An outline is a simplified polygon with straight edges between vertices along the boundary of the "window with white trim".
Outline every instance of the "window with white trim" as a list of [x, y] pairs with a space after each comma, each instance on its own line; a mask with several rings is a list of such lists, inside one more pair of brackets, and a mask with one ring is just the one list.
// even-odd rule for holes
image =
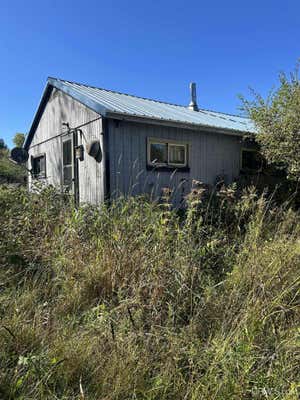
[[176, 142], [152, 138], [148, 139], [148, 152], [147, 150], [148, 158], [148, 165], [155, 166], [167, 166], [179, 168], [186, 167], [187, 165], [187, 144], [183, 143]]

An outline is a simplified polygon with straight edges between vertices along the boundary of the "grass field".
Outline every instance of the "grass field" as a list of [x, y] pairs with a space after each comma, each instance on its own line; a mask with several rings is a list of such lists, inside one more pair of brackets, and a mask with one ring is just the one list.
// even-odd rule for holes
[[258, 197], [252, 188], [239, 194], [234, 188], [225, 188], [215, 196], [209, 196], [201, 186], [196, 185], [188, 198], [186, 212], [171, 211], [167, 189], [161, 204], [150, 203], [144, 198], [121, 199], [102, 207], [83, 206], [78, 210], [50, 189], [31, 196], [23, 189], [0, 188], [0, 399], [88, 399], [123, 400], [128, 399], [169, 400], [298, 399], [300, 387], [300, 277], [300, 216], [287, 205], [277, 206], [263, 196]]

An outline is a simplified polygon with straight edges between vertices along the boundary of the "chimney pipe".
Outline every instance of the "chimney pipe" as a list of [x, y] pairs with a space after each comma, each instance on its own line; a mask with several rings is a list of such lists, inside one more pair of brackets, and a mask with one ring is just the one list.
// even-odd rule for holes
[[199, 111], [197, 104], [196, 87], [196, 83], [192, 82], [190, 84], [190, 91], [191, 101], [188, 107], [190, 109], [194, 111]]

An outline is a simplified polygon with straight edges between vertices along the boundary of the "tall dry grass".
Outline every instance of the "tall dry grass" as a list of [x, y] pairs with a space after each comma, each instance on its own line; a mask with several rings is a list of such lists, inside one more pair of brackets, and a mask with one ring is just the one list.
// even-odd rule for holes
[[299, 214], [286, 206], [277, 207], [251, 190], [239, 193], [233, 188], [224, 188], [212, 197], [196, 182], [187, 200], [187, 211], [179, 213], [171, 209], [167, 189], [160, 204], [151, 203], [144, 198], [119, 199], [109, 206], [82, 206], [78, 211], [51, 188], [30, 196], [25, 190], [0, 187], [0, 262], [0, 399], [145, 399], [149, 400], [180, 399], [298, 399], [300, 367], [299, 334], [299, 294], [300, 237]]

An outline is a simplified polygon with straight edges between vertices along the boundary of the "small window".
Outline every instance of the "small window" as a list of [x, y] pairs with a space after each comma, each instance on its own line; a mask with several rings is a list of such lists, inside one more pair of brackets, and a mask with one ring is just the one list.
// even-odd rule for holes
[[45, 154], [32, 158], [32, 168], [33, 176], [36, 178], [45, 178], [46, 176], [46, 158]]
[[187, 167], [187, 144], [176, 143], [155, 139], [148, 139], [148, 164], [155, 166], [183, 167]]
[[263, 158], [260, 153], [256, 150], [252, 149], [243, 149], [242, 151], [241, 162], [241, 166], [243, 171], [248, 172], [258, 172], [262, 170], [263, 164]]
[[63, 185], [69, 187], [72, 185], [72, 172], [73, 168], [72, 159], [73, 154], [72, 151], [72, 141], [73, 140], [70, 139], [63, 141]]

